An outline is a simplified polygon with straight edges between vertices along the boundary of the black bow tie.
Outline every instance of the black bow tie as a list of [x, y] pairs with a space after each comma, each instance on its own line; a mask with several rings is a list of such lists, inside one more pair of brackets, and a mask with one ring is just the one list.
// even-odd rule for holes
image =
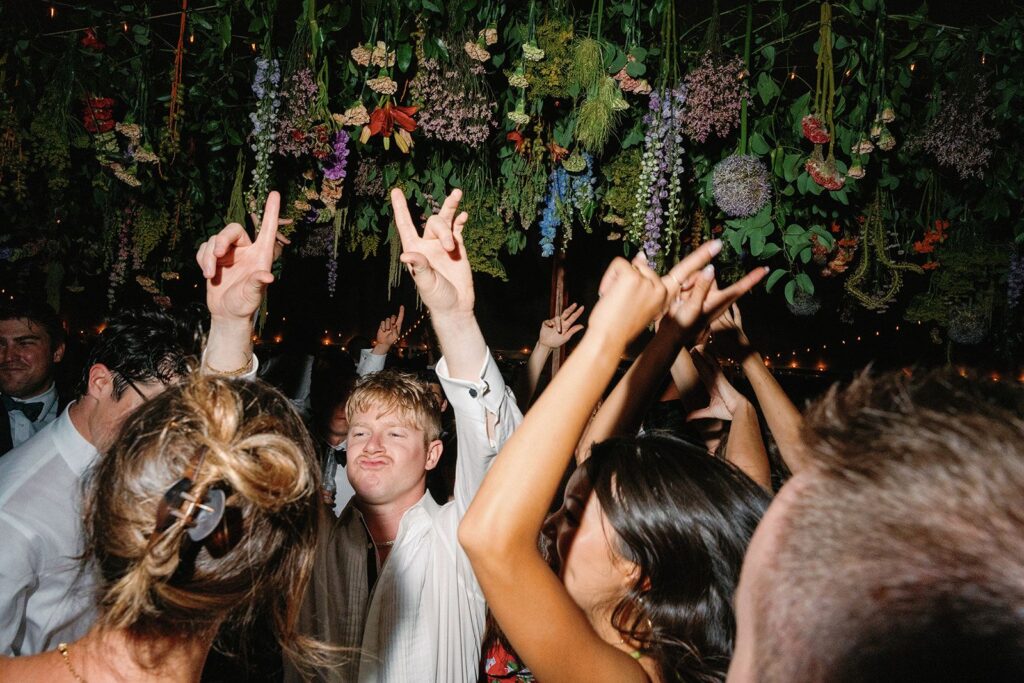
[[7, 412], [16, 411], [22, 412], [31, 422], [35, 422], [41, 414], [44, 407], [44, 402], [26, 402], [20, 401], [5, 395], [0, 397]]

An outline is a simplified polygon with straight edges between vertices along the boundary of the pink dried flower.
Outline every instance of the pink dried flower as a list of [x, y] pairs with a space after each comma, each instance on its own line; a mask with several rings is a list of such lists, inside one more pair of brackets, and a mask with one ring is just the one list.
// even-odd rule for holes
[[743, 61], [738, 56], [726, 61], [707, 52], [696, 67], [686, 76], [687, 98], [684, 114], [685, 129], [690, 139], [704, 143], [712, 133], [721, 138], [726, 136], [739, 124], [742, 102], [749, 96]]

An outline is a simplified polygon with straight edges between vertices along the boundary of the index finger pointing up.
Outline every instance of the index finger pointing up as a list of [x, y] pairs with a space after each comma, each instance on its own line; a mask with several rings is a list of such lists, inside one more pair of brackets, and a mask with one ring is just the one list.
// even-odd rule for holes
[[391, 190], [391, 201], [397, 230], [402, 243], [403, 251], [411, 251], [415, 240], [418, 236], [417, 230], [410, 214], [404, 193], [398, 187]]

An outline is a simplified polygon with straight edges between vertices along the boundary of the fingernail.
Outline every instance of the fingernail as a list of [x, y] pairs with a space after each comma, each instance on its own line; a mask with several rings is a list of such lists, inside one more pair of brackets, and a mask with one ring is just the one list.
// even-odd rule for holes
[[720, 239], [715, 239], [708, 243], [708, 248], [712, 255], [712, 256], [716, 255], [721, 252], [723, 244]]
[[715, 273], [715, 269], [713, 264], [709, 264], [703, 268], [701, 272], [701, 275], [704, 279], [709, 281], [714, 279]]

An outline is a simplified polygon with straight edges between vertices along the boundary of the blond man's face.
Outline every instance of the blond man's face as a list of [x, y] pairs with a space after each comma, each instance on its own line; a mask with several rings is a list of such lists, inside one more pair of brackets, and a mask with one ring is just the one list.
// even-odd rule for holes
[[428, 443], [423, 430], [414, 423], [411, 417], [398, 410], [385, 410], [371, 403], [367, 408], [353, 412], [350, 419], [347, 446], [347, 475], [360, 502], [375, 505], [401, 504], [408, 508], [423, 496], [426, 486], [426, 472], [435, 467], [441, 454], [441, 443], [438, 439]]

